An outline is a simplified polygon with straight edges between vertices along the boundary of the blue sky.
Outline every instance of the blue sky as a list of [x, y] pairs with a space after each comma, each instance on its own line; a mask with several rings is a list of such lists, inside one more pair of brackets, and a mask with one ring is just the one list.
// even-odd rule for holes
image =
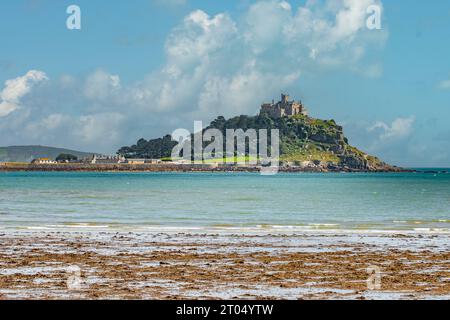
[[[180, 127], [191, 129], [193, 120], [209, 121], [218, 115], [256, 114], [260, 102], [277, 98], [282, 91], [286, 91], [306, 104], [312, 116], [335, 120], [342, 124], [351, 143], [394, 164], [408, 166], [450, 166], [450, 2], [443, 0], [428, 2], [416, 0], [342, 0], [292, 1], [140, 0], [129, 1], [73, 0], [4, 0], [0, 12], [0, 145], [44, 144], [113, 154], [120, 146], [133, 143], [139, 138], [158, 137]], [[365, 26], [366, 15], [365, 10], [370, 4], [382, 7], [382, 30], [368, 30]], [[74, 3], [81, 8], [82, 30], [67, 30], [66, 25], [66, 7]]]

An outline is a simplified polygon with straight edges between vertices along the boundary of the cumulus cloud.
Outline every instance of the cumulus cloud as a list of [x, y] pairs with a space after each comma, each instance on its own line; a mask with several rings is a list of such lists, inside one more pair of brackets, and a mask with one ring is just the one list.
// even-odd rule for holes
[[104, 100], [108, 98], [115, 92], [120, 88], [120, 77], [117, 75], [112, 75], [102, 70], [98, 70], [93, 73], [89, 75], [86, 81], [84, 88], [84, 93], [87, 98], [95, 100]]
[[[0, 124], [0, 135], [8, 130], [14, 133], [7, 136], [7, 143], [39, 143], [54, 144], [53, 139], [59, 139], [61, 145], [85, 149], [98, 148], [115, 150], [123, 143], [131, 143], [141, 135], [147, 138], [169, 132], [177, 125], [185, 125], [194, 119], [207, 121], [218, 115], [255, 114], [259, 103], [272, 98], [282, 91], [292, 89], [303, 74], [318, 70], [334, 70], [338, 67], [371, 77], [381, 76], [382, 66], [373, 61], [366, 61], [366, 52], [374, 48], [382, 47], [387, 35], [386, 31], [372, 31], [365, 28], [367, 7], [374, 4], [382, 7], [381, 0], [337, 0], [307, 1], [305, 5], [295, 6], [287, 1], [269, 0], [253, 3], [240, 17], [233, 17], [226, 13], [211, 15], [201, 10], [192, 11], [170, 32], [164, 47], [165, 61], [159, 70], [150, 70], [146, 77], [134, 83], [122, 83], [120, 76], [110, 71], [96, 70], [84, 78], [65, 75], [50, 84], [52, 89], [33, 92], [29, 106], [22, 108], [6, 123]], [[7, 82], [1, 96], [0, 117], [10, 114], [21, 106], [21, 98], [31, 92], [31, 87], [47, 78], [43, 72], [31, 71], [26, 76]], [[179, 5], [185, 1], [175, 0]]]
[[433, 165], [440, 163], [431, 158], [433, 154], [442, 154], [446, 150], [442, 143], [429, 136], [429, 126], [437, 125], [430, 120], [422, 117], [408, 116], [410, 117], [398, 117], [389, 122], [383, 121], [369, 122], [352, 120], [345, 124], [345, 131], [347, 136], [351, 137], [350, 142], [353, 145], [370, 154], [378, 156], [384, 161], [393, 164], [401, 166], [419, 167]]
[[369, 132], [378, 131], [380, 140], [385, 142], [391, 140], [395, 140], [402, 139], [408, 137], [412, 133], [413, 129], [413, 125], [415, 121], [415, 117], [412, 116], [407, 118], [398, 118], [393, 121], [390, 125], [383, 122], [377, 122], [372, 126], [368, 130]]
[[117, 142], [120, 134], [120, 128], [125, 116], [121, 114], [117, 113], [101, 113], [103, 114], [98, 114], [82, 116], [78, 119], [77, 124], [78, 129], [75, 133], [83, 142], [89, 145], [93, 145], [99, 141], [102, 141], [107, 144]]
[[[0, 145], [17, 144], [41, 144], [74, 147], [86, 150], [110, 150], [120, 144], [124, 134], [123, 129], [127, 110], [123, 108], [124, 101], [118, 98], [122, 93], [119, 77], [98, 69], [83, 79], [78, 79], [66, 74], [56, 81], [50, 81], [44, 72], [38, 71], [31, 71], [21, 77], [6, 81], [5, 87], [0, 93], [1, 100], [0, 109]], [[48, 85], [44, 87], [35, 87], [41, 81], [48, 81]], [[27, 101], [22, 101], [27, 94]]]
[[148, 104], [154, 111], [165, 112], [177, 109], [181, 111], [190, 109], [192, 115], [201, 113], [206, 117], [210, 117], [218, 112], [228, 116], [236, 112], [255, 112], [257, 106], [249, 102], [248, 96], [261, 100], [270, 98], [275, 94], [294, 86], [300, 75], [307, 69], [343, 66], [369, 77], [380, 77], [382, 72], [382, 66], [376, 63], [364, 64], [363, 59], [368, 48], [372, 46], [382, 46], [386, 38], [386, 32], [372, 31], [366, 28], [366, 8], [371, 5], [379, 5], [382, 9], [382, 3], [377, 0], [308, 1], [306, 5], [293, 8], [287, 1], [259, 1], [251, 6], [238, 21], [225, 13], [212, 16], [201, 10], [194, 11], [184, 18], [183, 22], [170, 34], [165, 47], [167, 63], [161, 70], [154, 73], [139, 86], [133, 88], [131, 97], [141, 104]]
[[16, 109], [20, 108], [21, 103], [21, 99], [30, 92], [34, 85], [38, 83], [48, 79], [45, 73], [40, 71], [31, 70], [23, 76], [13, 79], [5, 81], [5, 87], [0, 93], [0, 117], [4, 117], [15, 111]]

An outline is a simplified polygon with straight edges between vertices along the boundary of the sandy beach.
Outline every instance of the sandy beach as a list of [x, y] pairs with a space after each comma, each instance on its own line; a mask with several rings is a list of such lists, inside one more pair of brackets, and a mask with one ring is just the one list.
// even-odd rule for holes
[[[384, 233], [358, 233], [314, 232], [299, 234], [179, 233], [92, 232], [8, 232], [0, 234], [0, 299], [255, 299], [450, 299], [450, 234]], [[380, 286], [369, 290], [371, 270], [380, 270]]]

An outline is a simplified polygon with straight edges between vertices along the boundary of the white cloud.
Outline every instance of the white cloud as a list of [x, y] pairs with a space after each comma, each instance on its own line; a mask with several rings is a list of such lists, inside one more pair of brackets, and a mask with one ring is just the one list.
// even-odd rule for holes
[[[350, 120], [345, 125], [345, 132], [351, 144], [371, 154], [379, 157], [388, 163], [401, 166], [412, 167], [418, 167], [431, 166], [444, 162], [433, 159], [433, 155], [440, 154], [446, 154], [448, 158], [446, 146], [442, 141], [438, 141], [430, 129], [430, 126], [436, 126], [432, 119], [421, 117], [410, 116], [408, 117], [399, 117], [394, 119], [390, 122], [380, 121], [373, 123], [369, 123], [363, 120]], [[444, 138], [444, 134], [439, 135]]]
[[355, 36], [357, 32], [365, 28], [367, 16], [366, 15], [366, 11], [369, 6], [376, 4], [376, 2], [371, 0], [344, 0], [342, 3], [342, 7], [338, 9], [336, 17], [336, 21], [335, 25], [333, 29], [330, 33], [331, 38], [335, 43], [339, 41], [348, 41]]
[[[106, 146], [106, 150], [111, 146], [115, 145], [120, 142], [121, 134], [123, 134], [122, 127], [126, 118], [123, 114], [113, 113], [100, 113], [84, 115], [70, 115], [57, 113], [48, 115], [36, 120], [29, 122], [24, 126], [19, 134], [25, 139], [31, 143], [39, 143], [44, 142], [44, 144], [59, 145], [74, 147], [86, 150], [94, 149], [101, 150]], [[60, 143], [57, 139], [62, 136], [64, 141]], [[35, 140], [37, 136], [40, 140]]]
[[445, 90], [450, 90], [450, 80], [445, 80], [441, 82], [440, 81], [439, 87], [440, 89]]
[[0, 93], [0, 117], [4, 117], [8, 115], [20, 107], [21, 103], [21, 99], [30, 92], [33, 86], [38, 83], [48, 79], [45, 73], [40, 71], [31, 70], [23, 76], [13, 79], [5, 81], [5, 87]]
[[98, 114], [82, 116], [77, 120], [75, 135], [81, 139], [86, 145], [94, 145], [99, 142], [109, 144], [118, 142], [121, 126], [125, 118], [124, 115], [117, 113], [101, 113], [103, 114]]
[[[31, 86], [47, 78], [43, 72], [31, 71], [25, 76], [8, 82], [1, 96], [0, 116], [11, 114], [7, 123], [0, 124], [0, 135], [7, 137], [9, 143], [30, 143], [55, 144], [55, 138], [60, 145], [85, 149], [117, 149], [119, 143], [130, 143], [142, 133], [147, 137], [158, 136], [173, 129], [174, 123], [185, 125], [194, 119], [207, 121], [218, 115], [255, 114], [260, 103], [276, 96], [283, 90], [295, 89], [300, 76], [312, 70], [334, 70], [339, 67], [374, 78], [381, 74], [382, 66], [370, 61], [364, 61], [367, 52], [374, 47], [382, 46], [386, 38], [386, 32], [370, 31], [364, 28], [366, 7], [372, 4], [381, 4], [380, 0], [339, 0], [307, 1], [306, 5], [296, 6], [286, 1], [269, 0], [253, 3], [237, 20], [226, 13], [211, 15], [201, 10], [196, 10], [187, 15], [169, 35], [164, 46], [166, 60], [160, 69], [151, 71], [145, 78], [130, 84], [122, 83], [119, 76], [99, 69], [83, 78], [64, 75], [57, 82], [49, 84], [49, 89], [31, 93]], [[21, 105], [20, 99], [27, 94], [33, 95], [26, 102], [31, 104], [15, 112]]]
[[61, 87], [65, 88], [69, 88], [74, 87], [77, 83], [77, 79], [74, 77], [70, 75], [62, 75], [59, 80], [60, 82]]
[[285, 9], [283, 10], [291, 11], [292, 7], [291, 6], [288, 2], [284, 1], [281, 1], [279, 4], [281, 8]]
[[282, 49], [282, 43], [284, 36], [284, 28], [292, 22], [292, 14], [291, 7], [286, 2], [270, 1], [265, 1], [261, 2], [258, 2], [251, 6], [245, 18], [244, 23], [240, 30], [244, 38], [244, 44], [249, 46], [256, 55], [264, 52], [277, 42], [279, 49]]
[[384, 122], [378, 122], [368, 129], [369, 132], [372, 132], [379, 129], [379, 139], [384, 142], [387, 141], [401, 139], [408, 137], [412, 133], [413, 129], [413, 125], [415, 121], [415, 117], [412, 116], [407, 118], [397, 118], [389, 125]]
[[173, 31], [166, 44], [166, 50], [168, 61], [164, 71], [170, 70], [178, 72], [205, 62], [205, 59], [212, 58], [215, 53], [217, 54], [228, 47], [237, 33], [237, 29], [233, 20], [226, 14], [221, 14], [211, 17], [201, 10], [196, 10], [188, 15], [184, 20], [184, 23]]
[[[131, 89], [129, 97], [136, 103], [159, 112], [169, 112], [177, 109], [181, 111], [189, 109], [189, 114], [201, 114], [205, 117], [216, 115], [218, 111], [227, 116], [239, 112], [255, 112], [254, 99], [263, 100], [274, 96], [294, 85], [304, 69], [344, 66], [368, 77], [380, 77], [382, 72], [382, 65], [370, 63], [365, 66], [362, 61], [368, 48], [373, 45], [382, 45], [386, 38], [386, 33], [366, 29], [366, 10], [369, 5], [376, 4], [383, 7], [379, 0], [327, 0], [323, 6], [311, 1], [295, 9], [286, 1], [268, 0], [252, 4], [239, 20], [233, 20], [226, 12], [211, 16], [201, 10], [192, 11], [170, 35], [166, 43], [167, 64], [159, 71], [154, 73], [139, 85]], [[246, 96], [253, 96], [253, 100], [248, 100]]]
[[103, 99], [109, 98], [112, 93], [116, 91], [120, 88], [120, 77], [116, 75], [111, 75], [106, 72], [102, 70], [98, 70], [93, 73], [89, 75], [86, 81], [84, 88], [84, 93], [87, 98], [92, 99], [105, 100]]
[[314, 1], [308, 1], [306, 5], [295, 8], [286, 1], [269, 0], [253, 3], [240, 19], [233, 19], [227, 12], [212, 16], [201, 10], [196, 10], [187, 15], [180, 24], [169, 35], [165, 45], [166, 62], [161, 69], [153, 72], [143, 80], [132, 85], [122, 86], [119, 77], [100, 70], [88, 76], [83, 89], [85, 97], [96, 102], [95, 111], [110, 112], [111, 110], [100, 110], [102, 103], [113, 109], [121, 104], [138, 112], [151, 112], [166, 113], [178, 111], [178, 115], [188, 118], [196, 116], [206, 120], [219, 113], [228, 116], [238, 113], [254, 113], [258, 107], [258, 103], [294, 86], [305, 69], [345, 66], [349, 69], [369, 77], [380, 77], [383, 66], [371, 63], [365, 65], [361, 63], [369, 46], [383, 44], [386, 35], [377, 31], [375, 36], [365, 29], [366, 7], [373, 4], [381, 4], [380, 0], [327, 0], [324, 5], [319, 5]]
[[283, 35], [286, 40], [294, 46], [290, 47], [298, 52], [306, 50], [310, 57], [319, 63], [336, 65], [341, 63], [359, 61], [362, 57], [364, 53], [364, 47], [372, 43], [383, 44], [387, 36], [387, 31], [380, 31], [374, 32], [366, 28], [366, 10], [371, 5], [376, 5], [383, 9], [381, 1], [375, 0], [338, 0], [336, 1], [326, 1], [325, 5], [319, 1], [308, 1], [306, 5], [298, 8], [296, 14], [284, 25]]
[[37, 137], [43, 140], [50, 139], [56, 140], [58, 136], [62, 132], [64, 132], [64, 136], [67, 140], [69, 135], [71, 131], [72, 119], [70, 116], [62, 114], [51, 114], [43, 117], [39, 119], [25, 123], [20, 132], [15, 134], [20, 134], [23, 138], [32, 143], [34, 138]]

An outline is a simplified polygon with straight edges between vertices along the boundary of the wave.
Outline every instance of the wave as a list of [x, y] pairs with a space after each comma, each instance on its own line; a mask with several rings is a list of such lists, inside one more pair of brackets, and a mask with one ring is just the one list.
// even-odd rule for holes
[[[147, 232], [171, 232], [188, 233], [192, 232], [201, 233], [219, 232], [247, 233], [294, 233], [323, 232], [343, 234], [347, 233], [351, 234], [358, 233], [420, 233], [450, 233], [450, 229], [443, 225], [427, 225], [422, 221], [413, 221], [414, 223], [399, 224], [406, 220], [395, 220], [398, 225], [380, 224], [356, 224], [352, 226], [344, 225], [336, 223], [312, 223], [299, 225], [283, 224], [271, 224], [243, 225], [228, 223], [218, 223], [211, 225], [174, 225], [110, 223], [94, 223], [90, 222], [45, 224], [40, 225], [4, 226], [0, 229], [16, 230], [45, 231], [112, 231]], [[450, 223], [448, 219], [439, 219], [440, 223]]]

